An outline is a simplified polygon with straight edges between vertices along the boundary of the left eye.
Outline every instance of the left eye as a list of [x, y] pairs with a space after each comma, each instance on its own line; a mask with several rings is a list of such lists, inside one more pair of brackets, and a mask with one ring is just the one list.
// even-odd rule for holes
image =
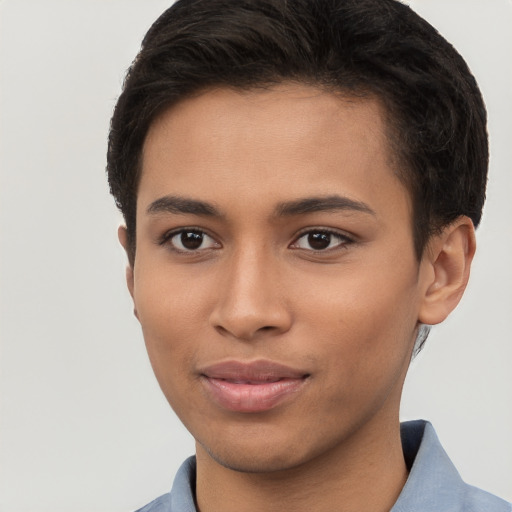
[[298, 238], [292, 245], [293, 248], [306, 249], [316, 251], [322, 251], [341, 246], [350, 242], [351, 240], [347, 237], [340, 234], [328, 231], [316, 230], [318, 231], [309, 231]]
[[218, 246], [217, 242], [211, 237], [205, 233], [199, 230], [183, 230], [170, 235], [167, 239], [168, 241], [175, 250], [182, 252], [190, 252], [205, 249], [213, 248]]

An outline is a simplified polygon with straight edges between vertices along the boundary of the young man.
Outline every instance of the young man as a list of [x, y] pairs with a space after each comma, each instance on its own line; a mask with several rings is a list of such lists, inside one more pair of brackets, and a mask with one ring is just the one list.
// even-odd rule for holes
[[463, 483], [442, 449], [430, 424], [417, 421], [400, 426], [398, 413], [403, 384], [412, 355], [422, 347], [430, 325], [442, 322], [459, 302], [467, 283], [484, 199], [488, 156], [485, 109], [477, 85], [462, 58], [432, 27], [396, 0], [183, 0], [171, 6], [150, 29], [128, 76], [112, 120], [108, 159], [110, 187], [127, 223], [118, 233], [129, 259], [127, 280], [155, 374], [168, 401], [196, 440], [196, 456], [183, 463], [171, 491], [140, 510], [149, 511], [363, 511], [511, 511], [510, 504]]

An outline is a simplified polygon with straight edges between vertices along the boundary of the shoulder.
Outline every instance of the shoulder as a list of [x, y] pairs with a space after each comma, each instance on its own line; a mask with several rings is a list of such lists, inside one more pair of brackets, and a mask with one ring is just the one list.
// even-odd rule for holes
[[426, 512], [512, 512], [511, 504], [489, 493], [467, 484], [462, 479], [442, 447], [436, 434], [431, 424], [424, 421], [414, 421], [401, 424], [402, 445], [406, 462], [410, 470], [409, 477], [392, 511], [399, 512], [421, 511]]
[[462, 510], [465, 512], [512, 512], [512, 504], [505, 501], [487, 492], [472, 486], [465, 484], [465, 493], [464, 493]]
[[175, 477], [171, 491], [159, 497], [135, 512], [196, 512], [195, 501], [195, 485], [196, 463], [195, 457], [189, 457], [180, 467]]
[[170, 512], [170, 505], [171, 501], [170, 497], [170, 493], [165, 493], [167, 494], [162, 495], [143, 507], [137, 510], [136, 512]]

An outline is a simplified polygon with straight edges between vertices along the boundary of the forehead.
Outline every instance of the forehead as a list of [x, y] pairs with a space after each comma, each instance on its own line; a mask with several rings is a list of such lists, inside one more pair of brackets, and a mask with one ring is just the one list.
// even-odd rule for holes
[[304, 194], [306, 186], [310, 195], [324, 195], [334, 189], [357, 200], [361, 193], [374, 196], [389, 193], [384, 184], [395, 186], [394, 193], [405, 195], [408, 202], [408, 193], [397, 179], [387, 137], [385, 109], [375, 97], [357, 98], [304, 85], [289, 83], [269, 88], [243, 91], [224, 88], [207, 91], [182, 101], [165, 111], [150, 127], [143, 150], [142, 173], [139, 194], [139, 205], [148, 204], [159, 194], [210, 195], [225, 197], [234, 191], [248, 200], [271, 196], [285, 201]]
[[[270, 87], [245, 90], [226, 88], [207, 89], [191, 97], [185, 98], [163, 112], [149, 127], [142, 154], [146, 157], [148, 145], [154, 152], [156, 139], [165, 139], [166, 150], [170, 150], [175, 136], [199, 138], [206, 144], [217, 139], [219, 143], [222, 136], [240, 140], [244, 137], [250, 136], [254, 145], [268, 144], [272, 138], [281, 147], [299, 138], [321, 137], [326, 145], [331, 143], [334, 137], [340, 137], [343, 133], [338, 129], [342, 123], [346, 136], [356, 135], [363, 142], [371, 138], [377, 139], [382, 149], [388, 149], [387, 138], [386, 111], [379, 99], [370, 95], [361, 97], [337, 91], [331, 91], [298, 83], [286, 82]], [[279, 137], [271, 137], [267, 140], [254, 138], [263, 125], [266, 133], [272, 132]]]

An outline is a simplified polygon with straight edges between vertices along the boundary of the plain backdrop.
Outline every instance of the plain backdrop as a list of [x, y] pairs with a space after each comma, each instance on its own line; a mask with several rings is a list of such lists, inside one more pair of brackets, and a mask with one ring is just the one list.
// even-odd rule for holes
[[[170, 2], [162, 0], [4, 0], [0, 2], [0, 165], [1, 293], [0, 402], [0, 510], [4, 512], [121, 512], [136, 509], [169, 489], [177, 467], [193, 450], [193, 441], [172, 413], [153, 377], [124, 282], [125, 257], [117, 243], [116, 229], [121, 220], [109, 195], [104, 170], [109, 119], [126, 69], [137, 51], [143, 34]], [[490, 120], [491, 162], [487, 204], [478, 237], [479, 247], [470, 286], [459, 308], [445, 324], [434, 329], [423, 353], [414, 362], [406, 384], [402, 419], [427, 418], [433, 422], [441, 440], [465, 480], [512, 501], [512, 338], [510, 332], [512, 301], [512, 6], [511, 0], [417, 0], [410, 3], [445, 35], [464, 55], [477, 78], [487, 102]]]

